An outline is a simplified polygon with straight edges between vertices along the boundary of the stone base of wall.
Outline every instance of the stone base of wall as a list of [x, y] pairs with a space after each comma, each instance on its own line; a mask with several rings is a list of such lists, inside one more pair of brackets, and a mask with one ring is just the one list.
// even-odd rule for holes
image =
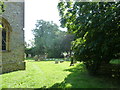
[[23, 70], [25, 70], [25, 66], [26, 68], [25, 63], [26, 62], [15, 62], [11, 63], [12, 62], [0, 65], [0, 74], [6, 73], [14, 71]]

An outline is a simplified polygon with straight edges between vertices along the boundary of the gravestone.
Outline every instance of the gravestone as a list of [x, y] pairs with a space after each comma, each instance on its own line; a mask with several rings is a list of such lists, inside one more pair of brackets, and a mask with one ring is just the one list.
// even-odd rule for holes
[[28, 57], [31, 58], [31, 54], [28, 54]]
[[60, 60], [60, 63], [63, 63], [64, 61], [65, 60]]
[[35, 55], [34, 57], [35, 61], [38, 61], [38, 55]]
[[58, 64], [58, 61], [55, 61], [55, 64]]

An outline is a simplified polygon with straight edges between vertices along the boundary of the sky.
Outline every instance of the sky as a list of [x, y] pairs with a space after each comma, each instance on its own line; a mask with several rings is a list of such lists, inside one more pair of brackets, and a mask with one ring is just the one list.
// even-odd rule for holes
[[[35, 27], [36, 20], [38, 20], [42, 19], [46, 21], [52, 21], [58, 25], [59, 27], [60, 25], [59, 19], [60, 19], [58, 10], [57, 8], [58, 0], [26, 0], [25, 3], [25, 40], [28, 44], [30, 39], [31, 41], [34, 37], [31, 30], [33, 30]], [[66, 29], [61, 29], [64, 30]]]

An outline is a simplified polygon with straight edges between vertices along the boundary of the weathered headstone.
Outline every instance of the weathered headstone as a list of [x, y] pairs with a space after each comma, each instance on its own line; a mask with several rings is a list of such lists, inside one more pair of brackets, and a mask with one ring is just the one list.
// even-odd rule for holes
[[58, 64], [58, 61], [55, 61], [55, 64]]
[[60, 63], [63, 63], [64, 61], [65, 60], [60, 60]]
[[38, 61], [38, 55], [35, 55], [34, 57], [35, 61]]
[[31, 54], [28, 54], [28, 57], [31, 58]]

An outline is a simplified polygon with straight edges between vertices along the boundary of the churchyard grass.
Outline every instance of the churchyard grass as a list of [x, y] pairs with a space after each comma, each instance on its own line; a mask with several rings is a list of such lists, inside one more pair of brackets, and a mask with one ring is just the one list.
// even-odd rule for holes
[[0, 75], [0, 78], [2, 78], [2, 88], [120, 88], [120, 87], [117, 83], [112, 80], [108, 78], [98, 77], [94, 77], [89, 75], [84, 67], [83, 63], [78, 63], [73, 66], [70, 67], [70, 61], [66, 61], [62, 63], [55, 64], [55, 61], [37, 61], [31, 60], [33, 61], [27, 60], [26, 61], [26, 70], [17, 71], [3, 74], [4, 75]]

